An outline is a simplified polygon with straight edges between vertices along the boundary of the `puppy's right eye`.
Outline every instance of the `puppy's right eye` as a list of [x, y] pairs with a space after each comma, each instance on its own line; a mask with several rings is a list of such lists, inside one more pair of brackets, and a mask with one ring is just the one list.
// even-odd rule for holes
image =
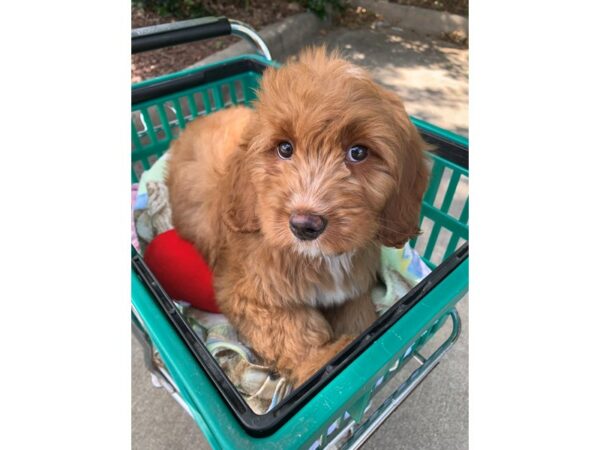
[[280, 143], [277, 146], [277, 152], [278, 156], [282, 159], [289, 159], [292, 157], [293, 151], [293, 147], [291, 143], [285, 141]]

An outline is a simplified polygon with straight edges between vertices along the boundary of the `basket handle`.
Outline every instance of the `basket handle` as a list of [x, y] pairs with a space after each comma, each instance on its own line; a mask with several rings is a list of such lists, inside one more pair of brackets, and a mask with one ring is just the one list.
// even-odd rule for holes
[[217, 37], [231, 35], [236, 35], [245, 39], [253, 45], [266, 59], [271, 60], [271, 56], [267, 46], [260, 36], [248, 24], [235, 20], [230, 20], [224, 17], [204, 17], [200, 18], [133, 29], [131, 34], [132, 44], [131, 50], [133, 54], [162, 48]]

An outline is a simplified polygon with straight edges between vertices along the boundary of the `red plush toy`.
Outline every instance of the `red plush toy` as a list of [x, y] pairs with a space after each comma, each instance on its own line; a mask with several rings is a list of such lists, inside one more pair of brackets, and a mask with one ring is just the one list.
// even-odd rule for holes
[[173, 299], [186, 301], [196, 308], [206, 311], [215, 313], [219, 312], [215, 299], [212, 280], [212, 273], [208, 265], [201, 255], [191, 243], [181, 238], [174, 229], [156, 236], [146, 249], [144, 256], [144, 260], [164, 289]]

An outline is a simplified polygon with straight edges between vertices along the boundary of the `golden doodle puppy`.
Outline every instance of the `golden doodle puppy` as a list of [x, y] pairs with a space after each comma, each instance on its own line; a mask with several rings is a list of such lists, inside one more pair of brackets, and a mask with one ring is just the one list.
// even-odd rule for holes
[[419, 232], [418, 223], [422, 196], [429, 180], [424, 142], [409, 119], [399, 97], [375, 84], [366, 72], [323, 48], [313, 48], [279, 69], [269, 68], [264, 72], [254, 109], [236, 106], [199, 119], [190, 124], [172, 146], [167, 178], [175, 228], [182, 237], [194, 243], [212, 268], [218, 305], [242, 336], [262, 358], [299, 386], [377, 319], [370, 292], [376, 280], [381, 245], [400, 247]]

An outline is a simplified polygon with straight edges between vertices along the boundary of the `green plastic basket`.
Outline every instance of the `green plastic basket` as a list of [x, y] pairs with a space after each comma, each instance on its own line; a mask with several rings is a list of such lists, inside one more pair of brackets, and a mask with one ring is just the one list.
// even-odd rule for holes
[[[427, 294], [309, 401], [274, 433], [265, 437], [254, 437], [247, 433], [237, 420], [212, 382], [196, 360], [146, 286], [132, 269], [132, 317], [135, 325], [144, 335], [150, 347], [157, 350], [164, 364], [166, 377], [182, 404], [194, 419], [213, 448], [234, 449], [320, 449], [340, 437], [342, 432], [360, 422], [371, 399], [427, 341], [441, 326], [448, 317], [452, 318], [454, 329], [451, 337], [400, 388], [360, 428], [355, 429], [355, 435], [344, 445], [354, 448], [364, 440], [364, 435], [378, 425], [378, 418], [390, 413], [396, 405], [431, 369], [456, 338], [460, 330], [459, 319], [454, 306], [468, 290], [468, 248], [457, 249], [468, 237], [468, 198], [458, 189], [468, 178], [468, 169], [439, 155], [433, 155], [431, 183], [424, 198], [422, 210], [422, 226], [426, 231], [411, 243], [420, 251], [424, 260], [434, 271], [443, 262], [452, 258], [459, 262], [436, 284], [424, 283]], [[168, 149], [170, 142], [186, 124], [197, 116], [207, 114], [234, 104], [251, 104], [260, 78], [260, 71], [252, 70], [253, 62], [263, 66], [274, 64], [260, 56], [246, 55], [197, 69], [188, 70], [133, 85], [133, 91], [158, 87], [180, 79], [185, 88], [136, 103], [132, 107], [132, 182], [137, 182], [143, 170], [148, 169], [157, 158]], [[417, 119], [412, 119], [425, 136], [454, 147], [468, 148], [468, 140]], [[208, 70], [218, 75], [218, 79], [201, 77], [196, 85], [182, 82]], [[229, 75], [228, 67], [247, 65], [250, 69]]]

